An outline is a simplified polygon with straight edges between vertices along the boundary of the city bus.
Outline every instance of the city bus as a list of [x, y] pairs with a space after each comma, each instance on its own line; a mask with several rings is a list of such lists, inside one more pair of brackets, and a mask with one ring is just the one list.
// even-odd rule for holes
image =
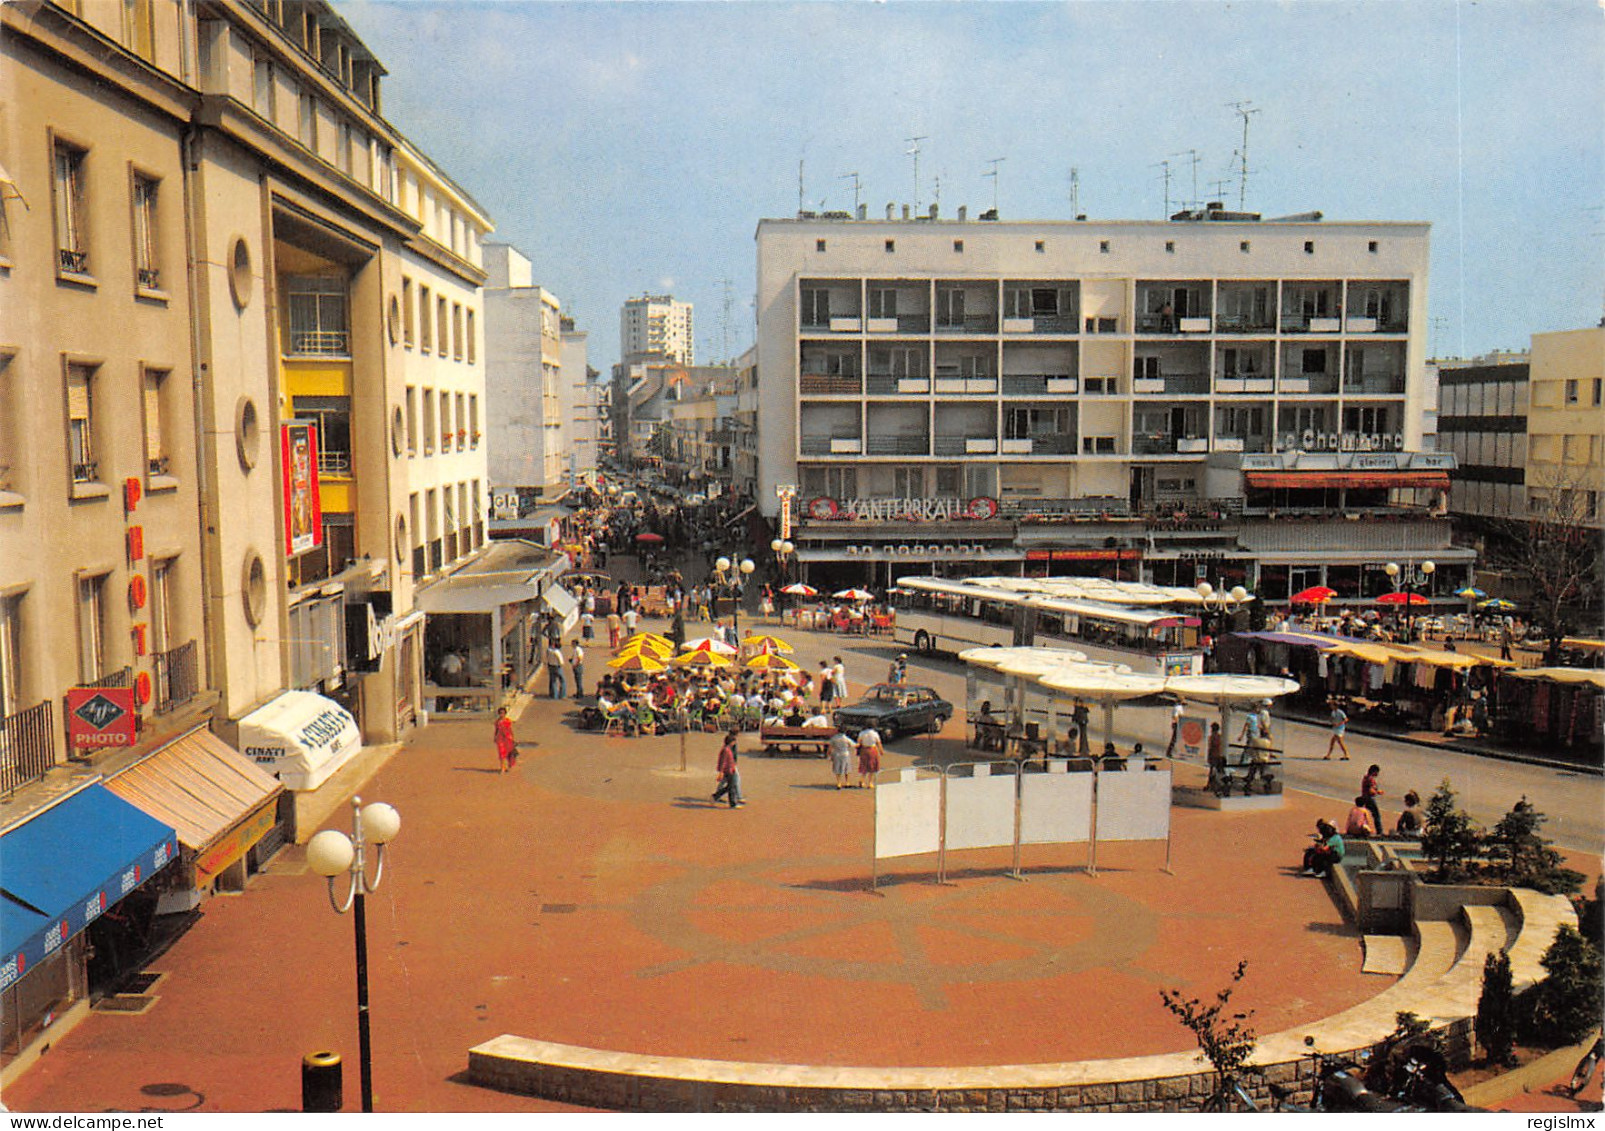
[[[892, 592], [896, 641], [922, 652], [959, 652], [971, 647], [1048, 645], [1075, 648], [1095, 658], [1128, 663], [1136, 670], [1179, 675], [1200, 670], [1198, 596], [1194, 591], [1089, 579], [1093, 585], [1079, 584], [1083, 579], [1044, 580], [1012, 579], [947, 580], [931, 577], [902, 577]], [[1099, 599], [1106, 594], [1123, 600]], [[1079, 596], [1091, 590], [1100, 596]]]

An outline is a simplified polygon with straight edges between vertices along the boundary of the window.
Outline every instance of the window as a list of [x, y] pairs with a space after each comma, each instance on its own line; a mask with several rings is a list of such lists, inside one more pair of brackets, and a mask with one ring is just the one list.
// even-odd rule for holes
[[801, 324], [807, 326], [824, 326], [829, 324], [830, 312], [829, 291], [823, 288], [806, 288], [801, 291]]
[[352, 175], [354, 166], [353, 153], [353, 133], [350, 122], [341, 121], [339, 128], [337, 151], [337, 162], [340, 169], [348, 175]]
[[416, 323], [414, 307], [413, 283], [411, 279], [403, 278], [402, 285], [402, 296], [403, 340], [405, 347], [410, 348], [414, 345]]
[[454, 417], [457, 428], [457, 446], [460, 451], [467, 441], [468, 433], [468, 425], [465, 407], [466, 398], [464, 393], [458, 391], [455, 395], [455, 412]]
[[1107, 240], [1101, 240], [1099, 246], [1099, 250], [1101, 254], [1108, 254], [1111, 249], [1111, 242]]
[[437, 355], [443, 357], [447, 355], [449, 344], [448, 299], [441, 295], [436, 301], [436, 315]]
[[827, 249], [827, 241], [824, 239], [816, 239], [816, 253], [824, 253]]
[[424, 352], [431, 352], [433, 339], [432, 330], [432, 311], [430, 291], [428, 287], [420, 286], [419, 291], [419, 347]]
[[276, 98], [274, 66], [270, 59], [260, 53], [253, 56], [253, 108], [257, 114], [270, 122], [274, 122], [276, 117]]
[[1315, 250], [1315, 245], [1314, 241], [1306, 241], [1304, 244], [1304, 253], [1313, 255]]
[[1372, 240], [1368, 242], [1368, 252], [1372, 254], [1377, 254], [1379, 246], [1378, 241]]
[[834, 467], [806, 466], [801, 469], [803, 484], [803, 494], [808, 497], [820, 496], [838, 499], [849, 499], [857, 497], [856, 469], [852, 467]]
[[884, 250], [889, 253], [895, 252], [895, 239], [886, 239], [884, 243]]
[[924, 478], [924, 468], [920, 466], [894, 466], [892, 470], [892, 498], [921, 498], [925, 496]]
[[164, 476], [170, 474], [170, 458], [165, 447], [162, 407], [162, 392], [168, 377], [167, 371], [145, 369], [143, 376], [143, 406], [147, 467], [149, 476]]
[[962, 289], [938, 289], [937, 294], [937, 326], [963, 327], [965, 319], [965, 293]]
[[1564, 403], [1568, 405], [1573, 405], [1579, 403], [1579, 381], [1576, 379], [1566, 379], [1564, 387]]
[[1343, 409], [1343, 432], [1373, 435], [1392, 431], [1388, 424], [1387, 406], [1375, 405], [1367, 406], [1350, 406]]
[[82, 684], [93, 684], [107, 674], [105, 645], [107, 635], [105, 590], [106, 574], [78, 577], [77, 584], [77, 600], [79, 643], [79, 677]]
[[1602, 385], [1605, 385], [1605, 379], [1595, 377], [1592, 381], [1592, 406], [1600, 406], [1602, 403]]
[[158, 290], [161, 285], [157, 233], [157, 218], [158, 180], [136, 173], [133, 176], [132, 202], [133, 214], [133, 239], [135, 262], [136, 286], [141, 289]]
[[87, 151], [58, 140], [54, 146], [53, 192], [56, 244], [58, 251], [58, 271], [82, 276], [89, 273], [85, 188], [85, 170]]
[[316, 100], [314, 94], [303, 92], [299, 95], [298, 124], [298, 139], [307, 148], [316, 154], [318, 141]]
[[424, 454], [428, 455], [433, 452], [435, 427], [435, 394], [433, 389], [425, 388], [422, 395], [423, 446]]
[[964, 249], [964, 241], [961, 239], [955, 239], [953, 242], [953, 249], [955, 253], [963, 253]]
[[469, 437], [471, 446], [477, 448], [480, 439], [478, 398], [476, 393], [469, 393], [468, 398], [468, 407], [469, 411], [468, 424]]
[[99, 481], [94, 429], [93, 401], [95, 369], [91, 366], [73, 363], [68, 363], [66, 380], [69, 459], [73, 483], [90, 483]]
[[1312, 349], [1303, 349], [1301, 359], [1301, 373], [1308, 375], [1324, 375], [1326, 371], [1326, 350], [1322, 348], [1314, 348]]
[[460, 303], [452, 303], [452, 356], [454, 360], [462, 361], [463, 357], [463, 309]]
[[152, 61], [154, 54], [154, 32], [151, 0], [122, 0], [123, 43], [135, 54], [148, 61]]
[[469, 364], [475, 364], [477, 351], [476, 342], [476, 315], [474, 309], [470, 308], [466, 310], [466, 359]]
[[1116, 436], [1088, 436], [1083, 438], [1082, 452], [1086, 454], [1114, 454], [1116, 450]]
[[1239, 248], [1241, 253], [1250, 253], [1251, 249], [1251, 242], [1247, 240], [1244, 240], [1240, 242]]
[[1167, 254], [1175, 254], [1175, 245], [1174, 241], [1165, 241], [1164, 249]]
[[1034, 247], [1035, 252], [1040, 253], [1045, 253], [1045, 240], [1036, 240]]
[[[22, 609], [23, 593], [0, 598], [0, 720], [23, 709], [24, 700], [21, 659], [23, 652]], [[4, 728], [0, 728], [0, 744], [5, 741]]]
[[172, 625], [173, 595], [173, 578], [177, 559], [168, 558], [152, 562], [149, 606], [150, 636], [149, 646], [152, 653], [166, 653], [171, 647], [174, 634]]
[[286, 278], [286, 296], [288, 332], [287, 353], [299, 356], [349, 356], [350, 348], [347, 308], [346, 280], [339, 275], [291, 276]]
[[897, 291], [893, 288], [877, 287], [871, 286], [868, 291], [869, 317], [875, 319], [896, 319], [898, 312]]
[[442, 453], [446, 452], [450, 447], [452, 435], [452, 394], [442, 389], [438, 396], [438, 408], [440, 420], [441, 438], [441, 449]]
[[322, 476], [348, 476], [352, 474], [351, 415], [351, 402], [348, 396], [296, 396], [293, 401], [295, 417], [315, 422], [318, 439], [318, 469]]
[[1082, 383], [1084, 393], [1092, 395], [1118, 395], [1118, 381], [1115, 377], [1101, 376], [1093, 376], [1084, 378]]
[[418, 421], [417, 412], [417, 390], [415, 386], [407, 386], [405, 395], [406, 409], [406, 449], [408, 456], [416, 456], [417, 450]]

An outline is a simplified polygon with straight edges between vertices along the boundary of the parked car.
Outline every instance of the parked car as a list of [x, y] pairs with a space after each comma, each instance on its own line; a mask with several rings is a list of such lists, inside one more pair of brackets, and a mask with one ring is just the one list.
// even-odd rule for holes
[[954, 711], [953, 705], [939, 696], [929, 687], [907, 685], [879, 684], [870, 688], [862, 700], [835, 711], [834, 720], [838, 730], [855, 737], [863, 729], [873, 726], [885, 742], [901, 734], [920, 732], [938, 733]]

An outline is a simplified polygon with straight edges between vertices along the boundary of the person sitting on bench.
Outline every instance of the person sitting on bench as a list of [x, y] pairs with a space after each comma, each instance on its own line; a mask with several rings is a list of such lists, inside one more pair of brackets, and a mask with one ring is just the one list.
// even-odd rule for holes
[[1343, 859], [1345, 848], [1343, 839], [1334, 825], [1324, 819], [1317, 819], [1316, 826], [1315, 843], [1305, 850], [1303, 858], [1302, 875], [1307, 876], [1325, 877]]

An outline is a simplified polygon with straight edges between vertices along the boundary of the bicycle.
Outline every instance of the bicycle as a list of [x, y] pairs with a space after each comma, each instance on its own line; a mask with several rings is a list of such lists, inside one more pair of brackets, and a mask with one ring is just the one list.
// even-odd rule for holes
[[1262, 1111], [1259, 1105], [1237, 1077], [1232, 1074], [1221, 1077], [1214, 1092], [1203, 1101], [1200, 1111], [1204, 1113], [1256, 1113]]
[[1597, 1039], [1588, 1051], [1581, 1059], [1574, 1070], [1568, 1086], [1568, 1094], [1574, 1100], [1588, 1084], [1605, 1056], [1605, 1034]]

